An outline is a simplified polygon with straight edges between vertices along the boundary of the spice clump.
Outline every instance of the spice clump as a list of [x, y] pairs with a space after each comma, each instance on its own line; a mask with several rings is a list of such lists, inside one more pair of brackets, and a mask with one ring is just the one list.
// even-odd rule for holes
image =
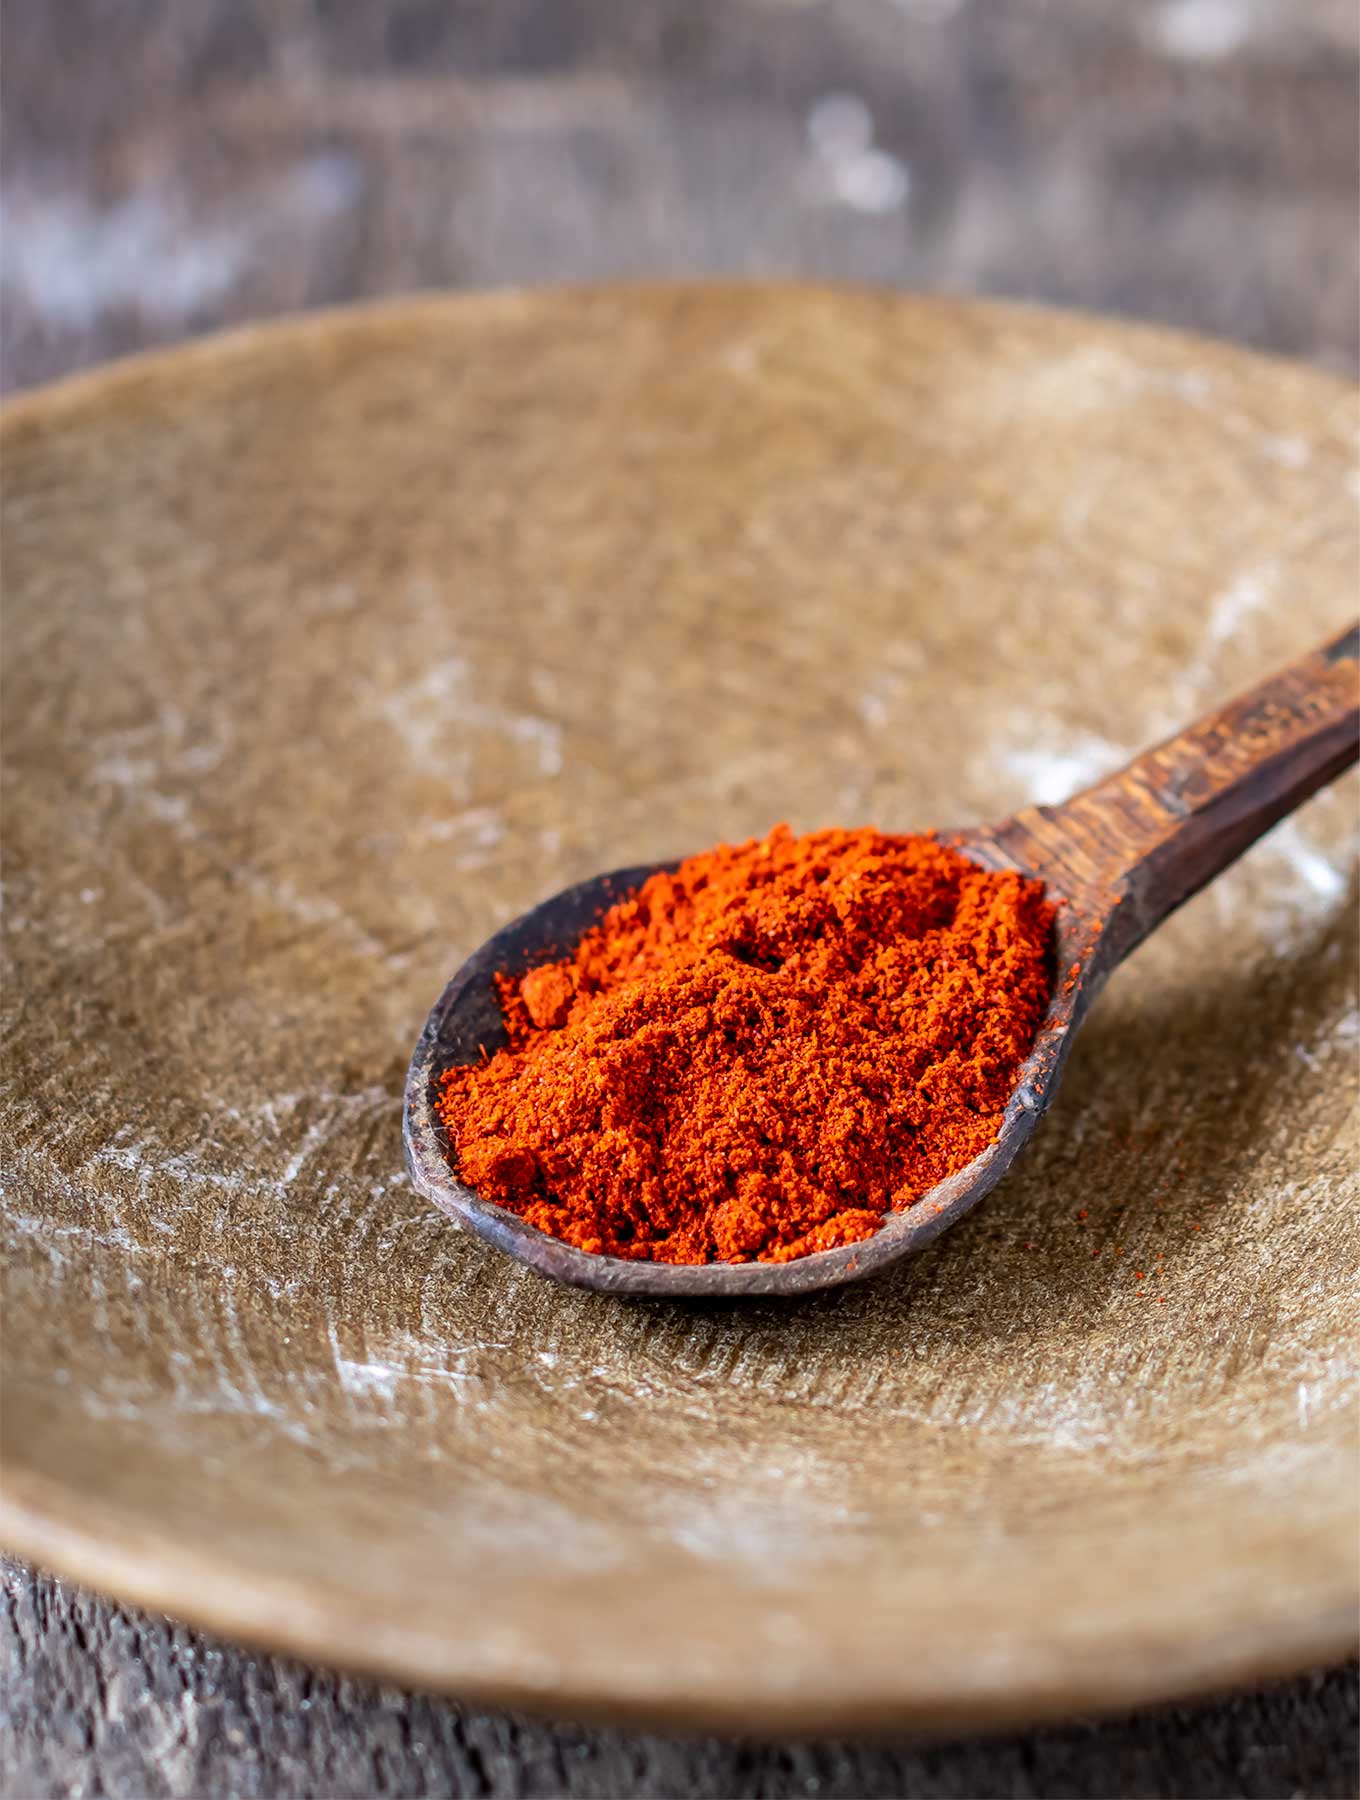
[[480, 1195], [586, 1252], [674, 1263], [792, 1259], [871, 1236], [887, 1210], [906, 1207], [992, 1143], [1049, 998], [1052, 907], [1038, 881], [981, 868], [929, 836], [890, 836], [871, 830], [828, 830], [797, 838], [783, 825], [762, 840], [712, 849], [656, 876], [604, 914], [568, 958], [497, 982], [509, 1045], [480, 1063], [448, 1069], [437, 1101], [461, 1179]]

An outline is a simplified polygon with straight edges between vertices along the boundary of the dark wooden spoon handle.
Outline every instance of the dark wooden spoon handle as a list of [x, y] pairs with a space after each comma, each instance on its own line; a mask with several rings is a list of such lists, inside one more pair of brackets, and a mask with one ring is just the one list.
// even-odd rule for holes
[[1106, 896], [1110, 920], [1106, 954], [1114, 961], [1131, 951], [1164, 918], [1240, 855], [1267, 829], [1356, 760], [1360, 747], [1360, 630], [1352, 627], [1304, 658], [1131, 761], [1128, 765], [1061, 805], [1029, 808], [1001, 827], [995, 838], [1015, 860], [1059, 889]]

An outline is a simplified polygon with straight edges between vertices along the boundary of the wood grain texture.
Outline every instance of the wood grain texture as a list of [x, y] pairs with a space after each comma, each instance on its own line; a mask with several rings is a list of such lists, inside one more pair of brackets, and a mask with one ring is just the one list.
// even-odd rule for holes
[[[19, 1548], [79, 1575], [253, 1638], [516, 1704], [759, 1727], [957, 1726], [1127, 1703], [1304, 1665], [1349, 1646], [1355, 1614], [1355, 1343], [1353, 790], [1333, 788], [1143, 947], [1082, 1034], [1061, 1109], [993, 1203], [890, 1278], [782, 1307], [642, 1307], [548, 1285], [433, 1215], [400, 1175], [397, 1103], [412, 1031], [458, 949], [571, 876], [768, 825], [871, 818], [892, 831], [1014, 809], [1034, 787], [1037, 755], [1081, 745], [1109, 764], [1322, 634], [1353, 564], [1347, 392], [1328, 379], [1214, 346], [1057, 316], [824, 289], [660, 289], [435, 301], [244, 335], [17, 402], [6, 421], [8, 869], [5, 1128], [14, 1150], [7, 1291], [5, 1528]], [[1101, 662], [1109, 609], [1139, 595], [1142, 636], [1114, 690]], [[1307, 446], [1302, 465], [1271, 454], [1283, 433]], [[1061, 666], [1037, 622], [1063, 618]]]
[[[781, 0], [579, 0], [545, 9], [537, 0], [289, 0], [140, 0], [134, 20], [88, 0], [5, 7], [5, 304], [0, 321], [0, 374], [14, 387], [120, 352], [277, 312], [421, 289], [689, 274], [803, 276], [1025, 297], [1198, 329], [1355, 371], [1360, 355], [1355, 259], [1357, 18], [1350, 1], [1150, 0], [1135, 6], [1094, 6], [1083, 0], [851, 0], [793, 6]], [[836, 94], [863, 114], [817, 113]]]
[[[107, 8], [4, 5], [1, 380], [22, 387], [109, 355], [272, 311], [419, 286], [571, 278], [657, 268], [801, 270], [920, 286], [972, 286], [1168, 320], [1355, 369], [1356, 13], [1347, 0], [1237, 10], [1242, 32], [1199, 47], [1174, 32], [1193, 7], [1093, 8], [1079, 0], [901, 8], [860, 0], [791, 8], [701, 0], [620, 11], [607, 0], [553, 10], [372, 0], [371, 5], [259, 7], [230, 0], [151, 0], [128, 18]], [[201, 1766], [222, 1786], [272, 1793], [325, 1791], [328, 1769], [354, 1769], [353, 1792], [477, 1791], [479, 1768], [504, 1791], [551, 1791], [558, 1768], [584, 1792], [614, 1795], [652, 1767], [581, 1731], [539, 1738], [390, 1691], [354, 1721], [355, 1685], [312, 1676], [315, 1706], [296, 1713], [289, 1679], [268, 1659], [83, 1598], [66, 1607], [39, 1585], [31, 1605], [49, 1620], [41, 1682], [3, 1688], [11, 1736], [42, 1759], [22, 1762], [9, 1791], [84, 1791], [153, 1792], [179, 1722], [179, 1673], [187, 1656], [220, 1683], [224, 1735], [242, 1734], [235, 1758], [170, 1766], [181, 1792], [202, 1791]], [[959, 1792], [1057, 1791], [1065, 1774], [1074, 1793], [1353, 1792], [1354, 1694], [1348, 1677], [1262, 1696], [1193, 1727], [1168, 1714], [1084, 1736], [1081, 1759], [1042, 1734], [968, 1752]], [[864, 98], [878, 144], [910, 170], [908, 203], [874, 215], [831, 193], [807, 132], [812, 107], [833, 90]], [[764, 1760], [678, 1748], [664, 1766], [668, 1791], [758, 1792], [782, 1770], [868, 1792], [865, 1755], [853, 1747], [807, 1758], [795, 1749]], [[1043, 730], [1029, 744], [1014, 798], [1055, 799], [1097, 770], [1104, 740]], [[959, 1754], [901, 1763], [880, 1790], [912, 1793], [949, 1780]], [[438, 1760], [445, 1731], [468, 1732], [478, 1758]], [[1293, 897], [1268, 902], [1279, 933], [1307, 910]], [[307, 1720], [309, 1780], [294, 1757], [294, 1728]], [[429, 1779], [401, 1751], [429, 1747]], [[66, 277], [77, 268], [91, 277], [73, 296]], [[106, 1643], [96, 1674], [84, 1646]]]
[[1360, 1773], [1356, 1673], [1351, 1666], [1229, 1701], [1173, 1708], [1100, 1725], [1077, 1723], [1016, 1736], [929, 1745], [825, 1740], [790, 1744], [648, 1736], [483, 1713], [274, 1657], [251, 1656], [178, 1625], [96, 1599], [66, 1584], [0, 1564], [0, 1706], [0, 1790], [18, 1800], [63, 1794], [123, 1800], [226, 1794], [286, 1800], [448, 1796], [477, 1800], [724, 1800], [740, 1794], [775, 1800], [1077, 1800], [1113, 1793], [1165, 1800], [1236, 1796], [1244, 1800], [1352, 1800]]

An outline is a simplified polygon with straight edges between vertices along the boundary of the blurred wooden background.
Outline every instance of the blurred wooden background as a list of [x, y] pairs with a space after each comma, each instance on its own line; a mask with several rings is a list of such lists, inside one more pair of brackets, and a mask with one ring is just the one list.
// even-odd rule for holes
[[[1351, 0], [346, 0], [3, 0], [0, 122], [0, 382], [11, 391], [140, 347], [283, 311], [423, 288], [685, 273], [788, 274], [1011, 295], [1164, 321], [1354, 371], [1360, 362], [1356, 219], [1360, 17]], [[1353, 1795], [1358, 1785], [1356, 1675], [1347, 1668], [1220, 1704], [946, 1747], [690, 1743], [513, 1722], [226, 1647], [8, 1564], [0, 1584], [0, 1781], [8, 1795], [819, 1795]]]
[[447, 0], [5, 0], [4, 18], [3, 382], [13, 388], [145, 344], [273, 312], [425, 287], [559, 281], [665, 272], [791, 273], [1013, 295], [1172, 322], [1353, 370], [1360, 358], [1356, 265], [1358, 12], [1353, 0]]

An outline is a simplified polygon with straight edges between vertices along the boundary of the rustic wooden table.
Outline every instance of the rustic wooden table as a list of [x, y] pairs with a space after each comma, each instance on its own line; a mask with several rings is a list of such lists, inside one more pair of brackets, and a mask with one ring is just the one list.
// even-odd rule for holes
[[[420, 287], [554, 281], [655, 272], [796, 273], [1015, 295], [1168, 321], [1353, 370], [1360, 358], [1355, 269], [1357, 26], [1352, 0], [1167, 0], [1116, 9], [1063, 0], [654, 0], [626, 10], [595, 0], [544, 10], [527, 0], [265, 5], [159, 0], [125, 10], [5, 1], [2, 380], [12, 390], [135, 348], [274, 312]], [[1358, 1784], [1355, 1670], [1325, 1671], [1269, 1692], [1125, 1721], [936, 1747], [688, 1742], [513, 1721], [239, 1651], [10, 1564], [3, 1569], [0, 1776], [8, 1795], [289, 1794], [1350, 1795]]]

